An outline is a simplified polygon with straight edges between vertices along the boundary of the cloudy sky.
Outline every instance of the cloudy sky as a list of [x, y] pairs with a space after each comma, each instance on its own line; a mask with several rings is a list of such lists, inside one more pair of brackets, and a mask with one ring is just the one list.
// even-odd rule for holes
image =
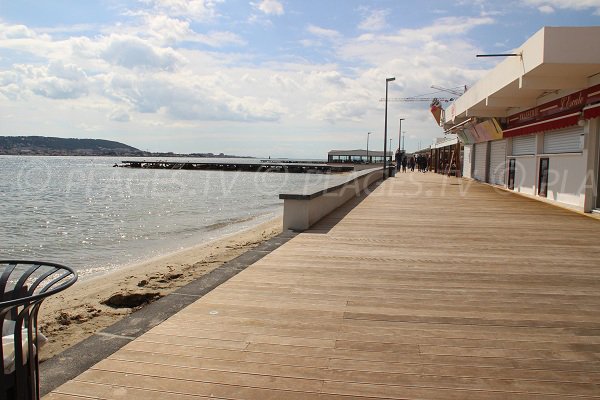
[[[349, 0], [0, 0], [0, 135], [37, 135], [117, 140], [149, 151], [209, 152], [266, 157], [324, 158], [329, 149], [364, 148], [370, 130], [370, 149], [383, 148], [384, 113], [385, 77], [397, 78], [390, 88], [389, 97], [452, 97], [450, 93], [438, 92], [430, 86], [454, 88], [475, 83], [497, 60], [474, 58], [477, 53], [498, 53], [513, 50], [543, 26], [599, 25], [600, 21], [600, 0], [463, 0], [457, 1]], [[408, 151], [428, 144], [443, 133], [429, 113], [428, 102], [389, 102], [389, 131], [395, 149], [398, 144], [399, 117], [407, 119], [402, 124]]]

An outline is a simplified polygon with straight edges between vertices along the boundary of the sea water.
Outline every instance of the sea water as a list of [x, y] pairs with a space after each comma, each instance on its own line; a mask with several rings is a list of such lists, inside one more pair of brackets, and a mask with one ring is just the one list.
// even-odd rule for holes
[[222, 237], [261, 223], [282, 214], [284, 201], [278, 199], [278, 193], [298, 190], [304, 187], [322, 187], [345, 178], [339, 175], [240, 172], [234, 171], [204, 171], [113, 168], [123, 159], [104, 157], [64, 157], [0, 156], [0, 259], [40, 260], [56, 262], [73, 267], [84, 277], [96, 274]]

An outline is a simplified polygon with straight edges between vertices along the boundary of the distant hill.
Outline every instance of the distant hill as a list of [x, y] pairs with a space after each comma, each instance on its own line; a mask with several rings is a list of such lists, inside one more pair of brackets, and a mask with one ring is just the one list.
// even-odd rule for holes
[[55, 137], [31, 136], [0, 136], [0, 155], [85, 155], [128, 156], [146, 155], [147, 153], [128, 145], [114, 141], [98, 139], [59, 138]]

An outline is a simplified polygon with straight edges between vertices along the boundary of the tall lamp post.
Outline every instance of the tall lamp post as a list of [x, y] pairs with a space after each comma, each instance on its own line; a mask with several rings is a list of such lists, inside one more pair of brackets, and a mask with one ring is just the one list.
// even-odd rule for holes
[[399, 138], [398, 145], [400, 150], [402, 150], [401, 146], [402, 140], [402, 133], [401, 129], [402, 121], [406, 119], [404, 118], [400, 118], [399, 121]]
[[385, 111], [384, 134], [384, 152], [383, 157], [384, 155], [383, 170], [383, 180], [387, 179], [386, 178], [387, 160], [387, 119], [388, 97], [388, 86], [389, 82], [394, 81], [396, 77], [391, 77], [393, 78], [386, 78], [386, 84]]
[[392, 165], [394, 157], [393, 149], [392, 144], [392, 138], [389, 138], [389, 143], [390, 141], [389, 148], [389, 149], [392, 154], [392, 156], [390, 158], [390, 162], [389, 167], [392, 167]]
[[369, 164], [369, 137], [371, 133], [372, 132], [368, 132], [367, 134], [367, 138], [366, 155], [366, 163]]

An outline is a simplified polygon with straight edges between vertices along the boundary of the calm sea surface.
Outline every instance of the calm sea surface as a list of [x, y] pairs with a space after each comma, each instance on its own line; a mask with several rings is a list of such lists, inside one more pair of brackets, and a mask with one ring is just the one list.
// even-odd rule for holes
[[31, 259], [57, 262], [74, 267], [84, 277], [104, 272], [132, 262], [136, 262], [221, 237], [252, 226], [282, 214], [283, 202], [278, 199], [278, 194], [308, 186], [324, 186], [329, 182], [339, 181], [345, 177], [337, 175], [258, 173], [218, 171], [153, 170], [113, 168], [123, 158], [89, 157], [34, 157], [0, 156], [0, 259]]

